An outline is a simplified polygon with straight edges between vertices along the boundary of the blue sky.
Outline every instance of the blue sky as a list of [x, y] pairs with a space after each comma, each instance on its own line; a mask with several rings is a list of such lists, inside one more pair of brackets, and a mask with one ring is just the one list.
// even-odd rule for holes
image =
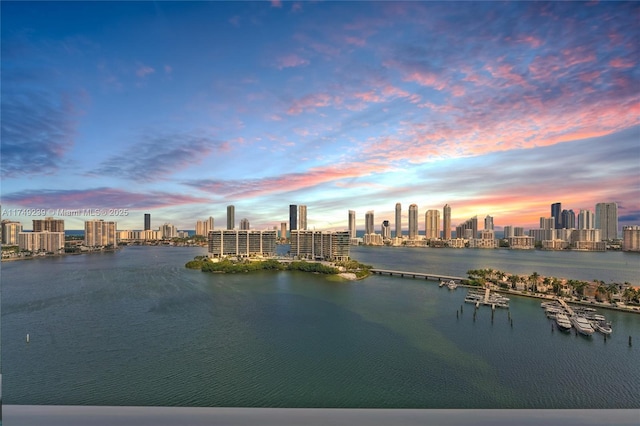
[[[318, 229], [345, 229], [348, 210], [356, 210], [360, 228], [367, 210], [375, 210], [375, 224], [392, 217], [395, 203], [418, 204], [421, 230], [425, 211], [451, 204], [454, 225], [473, 216], [493, 215], [495, 224], [536, 227], [540, 216], [550, 216], [550, 203], [561, 202], [567, 210], [594, 209], [597, 202], [618, 202], [621, 225], [640, 224], [640, 5], [636, 2], [473, 3], [441, 2], [2, 2], [2, 209], [128, 209], [128, 216], [116, 218], [119, 229], [141, 229], [144, 213], [151, 213], [153, 228], [170, 221], [181, 229], [194, 229], [196, 221], [213, 216], [218, 227], [226, 223], [226, 205], [236, 205], [236, 220], [246, 217], [257, 230], [288, 220], [288, 204], [307, 204], [309, 226]], [[67, 229], [81, 229], [84, 218], [67, 218]], [[29, 230], [31, 217], [16, 215], [2, 218], [20, 220]]]

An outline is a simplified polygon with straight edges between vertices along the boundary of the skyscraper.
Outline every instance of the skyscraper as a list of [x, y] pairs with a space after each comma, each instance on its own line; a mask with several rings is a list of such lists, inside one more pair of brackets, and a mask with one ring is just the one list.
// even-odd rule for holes
[[249, 230], [250, 228], [250, 224], [248, 219], [247, 218], [243, 218], [240, 222], [240, 230]]
[[297, 205], [289, 205], [289, 227], [290, 231], [294, 231], [298, 229], [297, 224], [298, 226], [297, 209]]
[[348, 215], [348, 227], [350, 235], [350, 238], [356, 238], [356, 215], [355, 211], [351, 210], [349, 210]]
[[384, 220], [381, 225], [381, 231], [383, 240], [390, 240], [391, 238], [391, 234], [390, 223], [388, 220]]
[[367, 211], [365, 215], [365, 234], [371, 234], [375, 233], [374, 226], [374, 212], [372, 211]]
[[227, 230], [233, 230], [235, 227], [235, 208], [233, 205], [229, 205], [228, 207], [227, 205]]
[[436, 239], [440, 238], [440, 212], [437, 210], [428, 210], [425, 215], [425, 237], [428, 239]]
[[618, 239], [618, 222], [617, 203], [613, 202], [609, 203], [600, 203], [596, 204], [595, 219], [595, 228], [601, 230], [601, 239], [603, 240]]
[[55, 219], [52, 217], [46, 217], [43, 219], [36, 219], [32, 220], [32, 232], [41, 232], [45, 231], [54, 232], [64, 232], [64, 219]]
[[402, 237], [401, 213], [401, 203], [396, 203], [395, 208], [395, 238]]
[[285, 240], [287, 237], [287, 230], [286, 232], [287, 227], [287, 223], [285, 222], [281, 222], [280, 238], [281, 240]]
[[487, 230], [494, 230], [494, 226], [493, 217], [488, 215], [487, 215], [484, 220], [484, 229]]
[[149, 213], [145, 213], [147, 214], [144, 214], [144, 230], [150, 230], [151, 228], [151, 216]]
[[443, 239], [447, 240], [451, 239], [451, 208], [447, 203], [443, 208]]
[[409, 207], [409, 211], [408, 220], [409, 224], [408, 229], [408, 237], [411, 241], [417, 239], [418, 233], [418, 206], [415, 204], [411, 204]]
[[589, 210], [580, 210], [578, 218], [578, 229], [595, 229], [595, 220], [594, 213]]
[[560, 202], [552, 204], [551, 205], [551, 216], [554, 217], [554, 228], [557, 229], [561, 229], [563, 228], [562, 224], [561, 211], [562, 211], [561, 204]]
[[208, 235], [208, 232], [214, 230], [214, 219], [211, 215], [205, 222], [205, 235]]
[[89, 247], [112, 246], [116, 246], [116, 222], [113, 221], [95, 220], [85, 221], [85, 228], [84, 245]]
[[300, 205], [299, 208], [299, 229], [302, 230], [307, 230], [307, 206], [305, 205]]
[[575, 214], [573, 210], [565, 210], [567, 209], [561, 211], [561, 220], [563, 228], [570, 229], [575, 229], [576, 227], [575, 220], [576, 222]]

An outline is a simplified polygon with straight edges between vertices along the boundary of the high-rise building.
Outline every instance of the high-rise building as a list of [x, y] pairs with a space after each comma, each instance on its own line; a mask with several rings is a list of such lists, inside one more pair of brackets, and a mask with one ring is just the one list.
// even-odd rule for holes
[[177, 236], [177, 228], [173, 225], [169, 223], [164, 223], [159, 229], [161, 236], [161, 238], [166, 239], [176, 238]]
[[227, 207], [227, 230], [233, 230], [235, 227], [235, 206], [231, 205], [230, 205], [228, 206]]
[[203, 236], [207, 235], [205, 232], [205, 225], [203, 221], [199, 220], [196, 223], [195, 231], [195, 235], [198, 235]]
[[396, 203], [395, 208], [395, 237], [397, 238], [402, 237], [401, 213], [401, 203]]
[[350, 241], [348, 231], [331, 232], [327, 231], [321, 231], [297, 230], [291, 232], [291, 246], [290, 251], [292, 255], [301, 258], [316, 260], [316, 259], [333, 260], [348, 260], [350, 251]]
[[348, 228], [349, 230], [350, 238], [356, 238], [356, 212], [352, 210], [349, 210], [348, 215]]
[[447, 203], [443, 208], [443, 239], [446, 240], [450, 240], [451, 238], [451, 208]]
[[640, 226], [634, 225], [636, 226], [623, 226], [623, 236], [622, 251], [640, 251]]
[[145, 213], [144, 216], [144, 230], [151, 230], [151, 216], [149, 213]]
[[576, 227], [576, 219], [575, 214], [573, 210], [565, 210], [567, 209], [561, 211], [561, 217], [562, 227], [568, 229], [575, 229]]
[[307, 230], [307, 206], [305, 205], [300, 205], [299, 208], [299, 213], [298, 217], [299, 223], [299, 229], [302, 230]]
[[428, 210], [425, 215], [425, 238], [430, 239], [436, 239], [440, 238], [440, 212], [437, 210]]
[[390, 223], [388, 220], [384, 220], [381, 225], [381, 232], [383, 240], [390, 240], [391, 238], [391, 232]]
[[249, 230], [250, 228], [250, 224], [248, 219], [247, 218], [243, 218], [240, 222], [240, 230]]
[[555, 218], [553, 217], [540, 217], [540, 229], [548, 230], [552, 229], [556, 229], [555, 226]]
[[205, 222], [205, 234], [203, 235], [208, 235], [208, 232], [212, 230], [214, 230], [214, 219], [211, 215]]
[[477, 238], [478, 235], [477, 216], [476, 216], [466, 221], [462, 224], [456, 227], [456, 238], [464, 238], [466, 239]]
[[208, 249], [209, 257], [242, 256], [240, 257], [261, 256], [274, 256], [276, 249], [276, 231], [234, 230], [214, 230], [208, 234]]
[[116, 238], [116, 222], [100, 220], [92, 220], [90, 221], [84, 221], [84, 229], [84, 245], [88, 247], [100, 247], [115, 246], [117, 245]]
[[487, 215], [484, 220], [484, 230], [494, 230], [494, 223], [493, 218], [494, 217]]
[[7, 220], [3, 220], [1, 224], [2, 238], [2, 244], [9, 245], [18, 245], [18, 235], [22, 230], [22, 224], [19, 222]]
[[64, 232], [38, 231], [40, 232], [20, 232], [18, 235], [18, 245], [21, 250], [36, 252], [42, 252], [58, 254], [64, 251], [65, 240], [65, 236]]
[[524, 228], [522, 227], [515, 227], [514, 230], [514, 236], [518, 237], [521, 236], [525, 236], [524, 232]]
[[551, 204], [551, 215], [554, 219], [554, 229], [559, 229], [563, 228], [562, 224], [561, 211], [562, 211], [561, 204], [562, 203], [559, 202]]
[[601, 237], [603, 241], [614, 239], [618, 239], [618, 220], [617, 203], [613, 202], [601, 203], [596, 204], [595, 221], [595, 228], [601, 230]]
[[374, 226], [374, 212], [372, 211], [367, 211], [365, 215], [365, 234], [371, 234], [375, 233]]
[[409, 240], [413, 240], [417, 239], [418, 233], [418, 207], [416, 204], [412, 204], [409, 206], [408, 223], [408, 236]]
[[513, 226], [507, 225], [503, 227], [503, 237], [504, 239], [508, 239], [515, 236], [515, 232]]
[[595, 229], [595, 220], [594, 213], [589, 210], [580, 210], [578, 218], [578, 229]]
[[60, 219], [55, 219], [52, 217], [45, 217], [45, 219], [36, 219], [32, 220], [33, 225], [32, 232], [41, 232], [45, 231], [52, 232], [64, 232], [64, 220]]
[[297, 205], [289, 205], [289, 227], [290, 231], [293, 231], [298, 229]]
[[280, 238], [281, 240], [285, 240], [287, 237], [287, 222], [281, 222], [280, 234]]

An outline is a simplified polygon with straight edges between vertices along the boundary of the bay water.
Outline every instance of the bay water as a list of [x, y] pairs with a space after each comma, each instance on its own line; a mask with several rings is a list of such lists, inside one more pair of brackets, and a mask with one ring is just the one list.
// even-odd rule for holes
[[[588, 338], [555, 330], [536, 299], [511, 296], [510, 310], [477, 309], [463, 301], [467, 289], [447, 290], [428, 280], [375, 276], [354, 283], [314, 273], [265, 271], [246, 274], [210, 274], [183, 268], [186, 261], [205, 253], [205, 249], [181, 247], [127, 247], [115, 252], [2, 263], [2, 342], [3, 403], [14, 404], [268, 407], [498, 408], [640, 408], [640, 315], [600, 310], [613, 324], [614, 333], [605, 341], [600, 333]], [[638, 283], [640, 256], [627, 253], [596, 253], [353, 247], [351, 257], [380, 268], [465, 276], [467, 270], [489, 267], [514, 273], [562, 276], [569, 278]]]

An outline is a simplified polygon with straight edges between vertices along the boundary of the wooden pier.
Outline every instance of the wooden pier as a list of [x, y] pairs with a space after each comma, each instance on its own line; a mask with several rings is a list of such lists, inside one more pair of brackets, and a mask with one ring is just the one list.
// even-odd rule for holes
[[427, 273], [404, 271], [389, 270], [379, 269], [371, 269], [370, 272], [374, 274], [384, 275], [397, 276], [408, 278], [422, 278], [428, 280], [440, 281], [445, 280], [453, 280], [459, 282], [467, 278], [461, 277], [449, 276]]

